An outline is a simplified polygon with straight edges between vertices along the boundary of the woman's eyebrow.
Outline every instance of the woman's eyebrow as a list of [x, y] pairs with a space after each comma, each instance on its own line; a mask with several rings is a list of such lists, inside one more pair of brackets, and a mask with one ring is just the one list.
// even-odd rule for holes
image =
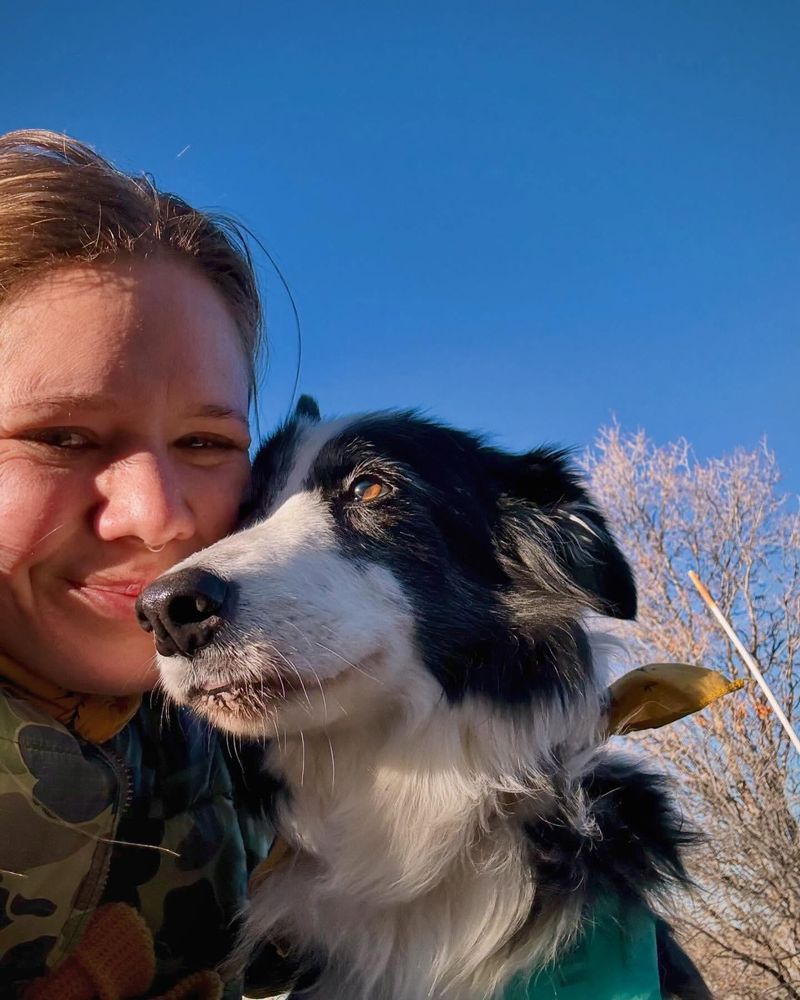
[[[70, 409], [78, 409], [86, 411], [98, 411], [118, 406], [118, 401], [114, 397], [92, 394], [59, 394], [38, 398], [21, 400], [10, 405], [15, 410], [30, 410], [50, 408]], [[210, 403], [191, 410], [187, 415], [191, 418], [233, 419], [248, 427], [248, 419], [242, 411], [220, 404]]]
[[194, 417], [219, 418], [233, 418], [246, 425], [248, 424], [246, 416], [239, 410], [222, 405], [208, 404], [190, 412], [189, 416]]
[[95, 410], [103, 410], [115, 405], [115, 400], [111, 397], [100, 396], [93, 394], [60, 394], [34, 398], [22, 399], [11, 404], [11, 408], [18, 410], [28, 410], [48, 408]]

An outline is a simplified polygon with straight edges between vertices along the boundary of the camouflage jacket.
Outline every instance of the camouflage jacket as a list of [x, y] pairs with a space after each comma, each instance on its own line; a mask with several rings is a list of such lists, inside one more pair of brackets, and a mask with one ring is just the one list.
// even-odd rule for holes
[[[214, 967], [231, 948], [234, 917], [246, 898], [248, 872], [265, 855], [268, 844], [266, 825], [255, 809], [244, 805], [247, 791], [240, 768], [232, 765], [214, 735], [179, 710], [162, 719], [161, 705], [147, 700], [134, 718], [119, 734], [100, 746], [88, 743], [26, 702], [0, 694], [0, 997], [15, 997], [29, 980], [47, 973], [76, 947], [90, 918], [100, 904], [119, 901], [132, 905], [143, 917], [154, 937], [156, 978], [148, 995], [160, 994], [189, 973]], [[225, 999], [241, 996], [241, 983], [226, 986]], [[170, 850], [161, 851], [139, 845], [153, 845]]]

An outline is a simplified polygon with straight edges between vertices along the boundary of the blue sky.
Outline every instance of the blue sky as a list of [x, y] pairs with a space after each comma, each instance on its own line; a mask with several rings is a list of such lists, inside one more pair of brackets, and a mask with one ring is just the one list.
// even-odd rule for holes
[[[658, 442], [686, 435], [704, 457], [755, 444], [763, 434], [778, 454], [788, 489], [799, 493], [800, 247], [800, 5], [788, 2], [588, 2], [312, 0], [218, 4], [204, 2], [65, 4], [41, 0], [5, 12], [0, 50], [0, 130], [34, 126], [64, 130], [94, 145], [126, 169], [152, 171], [158, 183], [203, 206], [233, 212], [258, 234], [285, 272], [301, 314], [303, 346], [302, 388], [317, 395], [328, 413], [416, 404], [459, 425], [482, 429], [514, 449], [550, 440], [582, 447], [614, 413], [626, 428], [645, 427]], [[291, 314], [279, 281], [263, 267], [274, 355], [261, 406], [268, 427], [288, 406], [297, 350]]]

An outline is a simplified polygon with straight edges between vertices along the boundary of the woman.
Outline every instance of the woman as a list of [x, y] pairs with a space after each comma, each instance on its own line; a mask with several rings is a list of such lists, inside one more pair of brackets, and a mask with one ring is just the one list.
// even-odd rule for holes
[[246, 893], [247, 872], [267, 846], [253, 835], [235, 772], [210, 734], [180, 714], [164, 719], [149, 694], [155, 680], [152, 641], [137, 625], [133, 607], [138, 591], [172, 564], [221, 537], [233, 527], [248, 480], [248, 416], [259, 344], [260, 304], [250, 256], [238, 229], [156, 189], [148, 179], [126, 176], [81, 143], [53, 133], [29, 130], [0, 138], [0, 622], [0, 996], [75, 998], [153, 996], [239, 997], [241, 983], [222, 983], [212, 970], [231, 944], [231, 922]]

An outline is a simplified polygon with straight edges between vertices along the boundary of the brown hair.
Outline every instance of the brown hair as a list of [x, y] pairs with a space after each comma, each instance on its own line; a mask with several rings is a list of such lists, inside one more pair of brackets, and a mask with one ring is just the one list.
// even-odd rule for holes
[[163, 250], [193, 263], [222, 294], [235, 318], [250, 371], [251, 395], [255, 386], [256, 367], [262, 343], [262, 310], [252, 258], [243, 229], [229, 218], [196, 210], [175, 195], [159, 191], [150, 177], [125, 174], [87, 146], [67, 136], [44, 130], [19, 130], [0, 136], [0, 305], [21, 281], [50, 267], [73, 262], [112, 261], [124, 256], [150, 256]]

